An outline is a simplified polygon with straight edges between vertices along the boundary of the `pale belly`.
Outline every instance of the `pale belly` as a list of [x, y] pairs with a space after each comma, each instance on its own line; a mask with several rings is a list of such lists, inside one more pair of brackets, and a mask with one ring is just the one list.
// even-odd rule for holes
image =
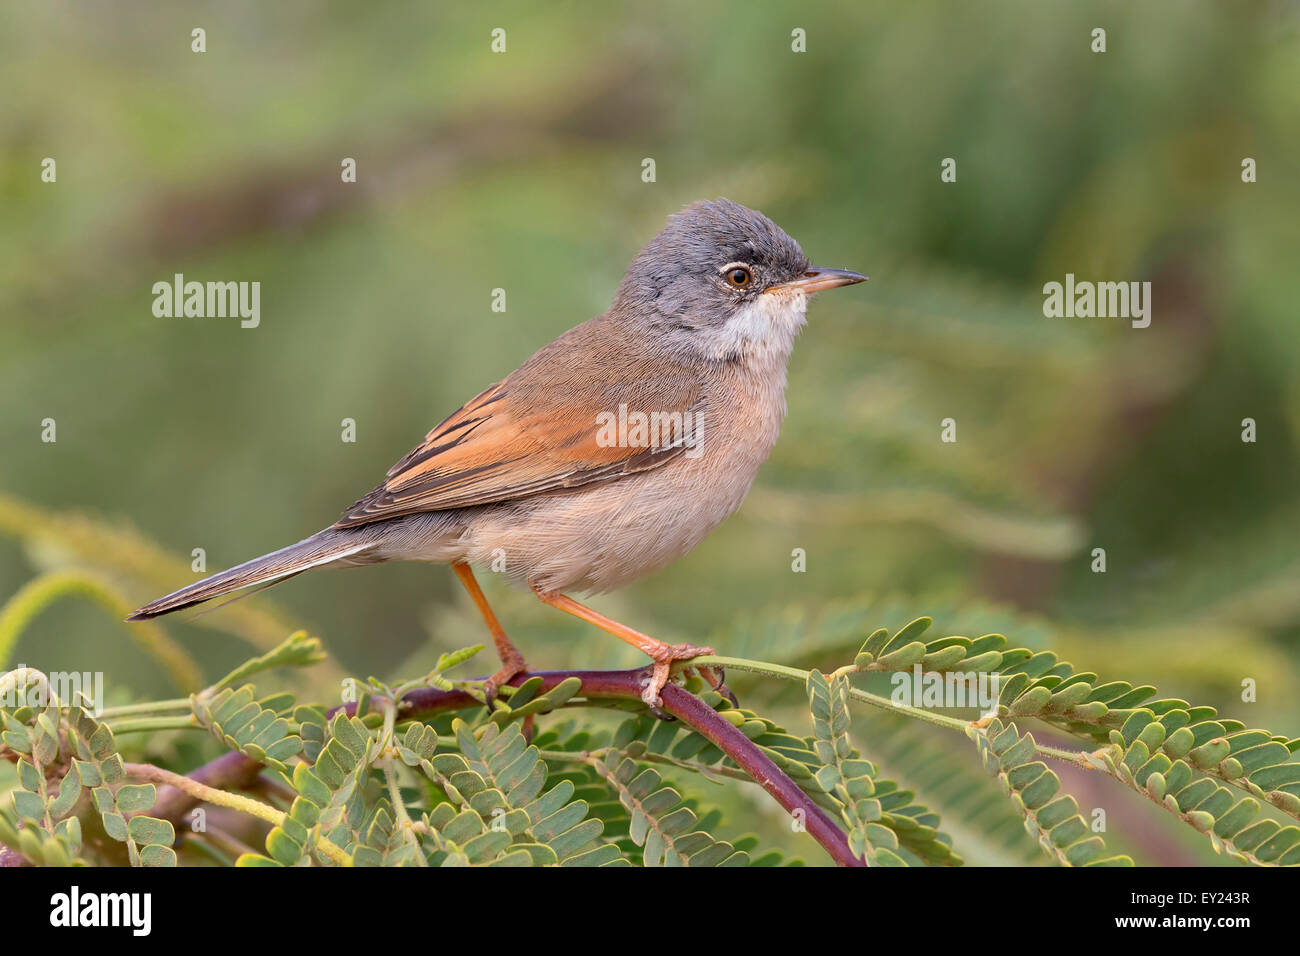
[[619, 480], [576, 493], [535, 500], [522, 507], [488, 511], [473, 521], [463, 541], [469, 561], [501, 569], [513, 578], [546, 591], [605, 592], [663, 568], [690, 551], [740, 506], [753, 479], [755, 468], [720, 482], [686, 462], [683, 468], [674, 463], [656, 471]]
[[[471, 563], [496, 564], [513, 577], [545, 591], [606, 592], [661, 569], [689, 552], [741, 505], [759, 469], [776, 441], [784, 411], [783, 374], [779, 381], [750, 383], [750, 389], [728, 388], [722, 410], [704, 418], [706, 434], [697, 457], [682, 455], [658, 469], [586, 488], [568, 494], [531, 500], [509, 509], [485, 510], [472, 522], [463, 541]], [[746, 407], [750, 414], [736, 413]]]

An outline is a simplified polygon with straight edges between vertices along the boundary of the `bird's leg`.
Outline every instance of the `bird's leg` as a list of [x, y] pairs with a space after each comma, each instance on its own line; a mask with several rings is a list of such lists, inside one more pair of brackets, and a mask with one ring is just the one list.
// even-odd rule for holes
[[481, 590], [469, 565], [464, 562], [453, 562], [452, 567], [462, 584], [469, 593], [482, 616], [492, 637], [503, 667], [484, 682], [484, 695], [490, 711], [493, 707], [499, 688], [517, 675], [527, 671], [527, 665], [522, 655], [509, 640]]
[[[531, 589], [545, 603], [586, 621], [636, 647], [653, 659], [652, 669], [643, 689], [642, 699], [656, 715], [663, 719], [674, 719], [661, 708], [660, 692], [670, 678], [672, 665], [676, 662], [714, 653], [713, 648], [688, 644], [671, 645], [620, 623], [562, 594], [544, 592], [535, 586]], [[735, 698], [725, 686], [720, 668], [700, 667], [696, 669], [712, 687], [735, 703]]]

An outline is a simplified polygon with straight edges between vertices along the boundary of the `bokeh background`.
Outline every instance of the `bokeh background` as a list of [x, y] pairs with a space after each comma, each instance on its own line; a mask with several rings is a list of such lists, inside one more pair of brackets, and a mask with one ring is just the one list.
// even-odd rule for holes
[[[659, 636], [811, 667], [842, 664], [869, 630], [929, 613], [944, 633], [1000, 632], [1109, 678], [1144, 683], [1278, 733], [1300, 734], [1300, 454], [1300, 270], [1300, 13], [1289, 3], [705, 4], [672, 0], [658, 4], [196, 3], [177, 5], [8, 4], [0, 39], [0, 601], [48, 569], [87, 567], [136, 604], [191, 581], [190, 551], [203, 547], [212, 572], [325, 527], [439, 420], [562, 331], [606, 307], [628, 260], [675, 209], [723, 195], [764, 211], [800, 240], [813, 262], [868, 272], [871, 283], [819, 298], [792, 360], [785, 433], [743, 509], [688, 558], [594, 606]], [[480, 624], [446, 568], [408, 565], [312, 574], [197, 620], [162, 622], [210, 678], [299, 625], [323, 637], [333, 661], [313, 679], [327, 696], [341, 673], [411, 678], [444, 651], [483, 639]], [[90, 602], [62, 601], [28, 624], [0, 664], [104, 671], [118, 696], [174, 696], [168, 672], [114, 616]], [[868, 714], [856, 734], [863, 752], [906, 780], [922, 754], [933, 771], [917, 795], [941, 811], [972, 863], [1028, 860], [1011, 827], [997, 841], [963, 823], [946, 786], [977, 765], [968, 741], [925, 738]], [[637, 665], [636, 653], [482, 574], [506, 626], [536, 667]], [[1109, 807], [1113, 845], [1168, 864], [1215, 860], [1206, 847], [1126, 794], [1061, 772], [1084, 806]], [[1083, 279], [1154, 282], [1153, 323], [1142, 331], [1121, 320], [1044, 318], [1041, 286], [1069, 272]], [[151, 285], [180, 271], [189, 279], [261, 282], [261, 327], [245, 331], [235, 319], [155, 319]], [[736, 678], [742, 699], [800, 722], [800, 694]], [[57, 159], [57, 184], [40, 182], [42, 158]], [[356, 158], [358, 183], [340, 182], [342, 158]], [[1107, 53], [1090, 52], [1092, 28], [1107, 29]], [[1242, 158], [1258, 161], [1258, 183], [1241, 182]], [[192, 28], [207, 30], [207, 53], [190, 52]], [[1241, 702], [1242, 678], [1258, 681], [1258, 702]], [[957, 159], [957, 182], [940, 182], [943, 158]], [[957, 443], [939, 442], [946, 417], [957, 420]], [[495, 27], [506, 29], [507, 53], [489, 51]], [[1095, 547], [1106, 548], [1107, 573], [1089, 570]], [[807, 53], [791, 52], [793, 28], [807, 31]], [[490, 311], [495, 287], [507, 289], [507, 312]], [[356, 443], [340, 441], [342, 419], [357, 421]], [[44, 418], [57, 421], [57, 443], [41, 442]], [[791, 572], [793, 549], [806, 549], [807, 572]], [[1257, 422], [1258, 441], [1242, 443], [1242, 419]], [[641, 181], [643, 158], [656, 160], [657, 182]]]

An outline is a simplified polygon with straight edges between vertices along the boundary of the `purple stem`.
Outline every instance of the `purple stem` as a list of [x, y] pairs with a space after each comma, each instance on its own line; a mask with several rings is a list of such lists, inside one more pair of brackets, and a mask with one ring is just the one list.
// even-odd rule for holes
[[[795, 784], [762, 750], [702, 700], [671, 683], [662, 690], [663, 708], [712, 742], [793, 815], [801, 812], [805, 828], [839, 866], [866, 866], [864, 861], [854, 856], [840, 827]], [[583, 682], [579, 693], [586, 698], [610, 698], [640, 700], [645, 673], [644, 669], [617, 671], [558, 671], [534, 672], [516, 676], [510, 683], [516, 686], [532, 678], [542, 677], [542, 694], [567, 679], [575, 676]], [[229, 753], [199, 768], [188, 776], [214, 787], [242, 789], [251, 786], [262, 766], [239, 752]], [[481, 702], [464, 691], [421, 688], [404, 696], [401, 719], [420, 719], [442, 713], [482, 706]], [[152, 815], [175, 822], [199, 801], [172, 788], [164, 787]], [[355, 712], [355, 703], [335, 708], [330, 715], [340, 711]]]

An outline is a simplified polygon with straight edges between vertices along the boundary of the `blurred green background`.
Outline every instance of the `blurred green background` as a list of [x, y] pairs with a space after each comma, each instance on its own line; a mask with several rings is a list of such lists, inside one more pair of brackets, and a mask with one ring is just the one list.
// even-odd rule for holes
[[[723, 655], [766, 641], [784, 663], [835, 667], [869, 629], [930, 613], [946, 633], [999, 632], [1111, 678], [1145, 683], [1279, 733], [1300, 734], [1300, 452], [1300, 272], [1300, 18], [1294, 5], [1273, 3], [697, 4], [197, 3], [168, 7], [48, 3], [6, 7], [0, 34], [0, 600], [49, 567], [90, 566], [138, 603], [193, 580], [188, 555], [203, 547], [211, 572], [296, 540], [330, 523], [436, 422], [561, 332], [606, 307], [629, 259], [674, 210], [695, 199], [725, 196], [763, 210], [800, 241], [814, 263], [865, 271], [871, 283], [818, 299], [792, 359], [785, 433], [742, 510], [687, 559], [594, 605], [664, 639], [712, 642]], [[291, 623], [320, 634], [340, 671], [393, 678], [417, 675], [442, 651], [483, 639], [481, 626], [448, 569], [407, 565], [312, 574], [194, 622], [162, 621], [213, 679]], [[101, 670], [128, 695], [172, 696], [166, 673], [100, 608], [64, 601], [28, 626], [9, 660], [47, 669]], [[636, 652], [480, 574], [504, 622], [535, 667], [638, 665]], [[1142, 331], [1121, 320], [1044, 318], [1041, 286], [1070, 272], [1082, 279], [1153, 282], [1153, 323]], [[261, 321], [154, 318], [152, 284], [180, 272], [190, 279], [261, 282]], [[1132, 838], [1163, 863], [1214, 858], [1161, 820]], [[736, 679], [742, 698], [797, 716], [800, 695]], [[908, 755], [874, 723], [858, 735], [867, 756]], [[340, 182], [342, 158], [356, 158], [358, 183]], [[1107, 29], [1107, 53], [1090, 52], [1092, 28]], [[207, 53], [191, 53], [191, 28], [207, 30]], [[940, 421], [955, 418], [958, 442], [940, 443]], [[1258, 681], [1258, 703], [1241, 702], [1242, 678]], [[1258, 161], [1258, 183], [1241, 182], [1243, 157]], [[42, 158], [57, 160], [57, 183], [40, 182]], [[943, 158], [957, 159], [957, 182], [940, 182]], [[495, 27], [506, 29], [507, 53], [489, 51]], [[1089, 570], [1095, 547], [1106, 548], [1107, 573]], [[792, 549], [806, 549], [807, 572], [791, 572]], [[340, 441], [342, 419], [357, 421], [356, 443]], [[44, 418], [57, 421], [57, 443], [40, 441]], [[793, 28], [806, 30], [807, 53], [791, 52]], [[1240, 440], [1245, 417], [1257, 421], [1257, 443]], [[508, 293], [506, 313], [490, 311], [495, 287]], [[656, 160], [657, 182], [641, 181], [643, 158]]]

